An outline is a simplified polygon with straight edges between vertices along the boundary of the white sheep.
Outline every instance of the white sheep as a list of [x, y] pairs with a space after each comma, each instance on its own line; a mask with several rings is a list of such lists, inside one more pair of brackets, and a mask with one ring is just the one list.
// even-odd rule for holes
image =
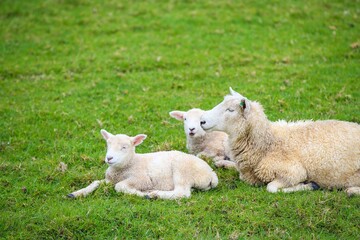
[[334, 120], [318, 121], [303, 121], [288, 123], [284, 121], [272, 122], [268, 120], [261, 105], [244, 97], [230, 88], [231, 95], [226, 96], [221, 103], [205, 113], [201, 119], [201, 126], [207, 131], [225, 131], [229, 136], [231, 152], [230, 157], [236, 161], [241, 179], [253, 185], [267, 184], [268, 192], [276, 192], [280, 190], [284, 192], [289, 192], [303, 190], [312, 190], [319, 186], [323, 188], [334, 189], [345, 188], [348, 195], [360, 194], [360, 124]]
[[85, 196], [97, 189], [102, 182], [115, 184], [115, 191], [120, 192], [153, 198], [174, 199], [191, 196], [191, 188], [195, 188], [203, 190], [208, 190], [217, 186], [218, 179], [216, 174], [206, 162], [192, 155], [177, 151], [157, 152], [154, 153], [140, 154], [135, 153], [135, 147], [140, 144], [147, 136], [143, 134], [132, 137], [122, 134], [114, 135], [102, 129], [101, 133], [107, 143], [107, 151], [105, 161], [109, 166], [106, 172], [104, 180], [95, 181], [87, 187], [74, 192], [67, 196], [74, 197]]
[[171, 117], [184, 122], [184, 128], [186, 136], [186, 146], [189, 153], [193, 154], [199, 157], [203, 156], [211, 158], [214, 162], [217, 167], [233, 168], [237, 167], [234, 161], [229, 161], [229, 151], [227, 142], [228, 138], [227, 134], [223, 132], [215, 131], [210, 133], [206, 133], [200, 126], [200, 119], [202, 115], [206, 111], [199, 109], [195, 108], [186, 112], [182, 111], [173, 111], [169, 113]]

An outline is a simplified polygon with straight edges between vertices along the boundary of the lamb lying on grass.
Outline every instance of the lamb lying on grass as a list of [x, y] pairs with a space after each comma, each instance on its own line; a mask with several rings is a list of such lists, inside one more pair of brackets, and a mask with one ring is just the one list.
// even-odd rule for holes
[[198, 109], [192, 109], [186, 112], [180, 111], [175, 111], [169, 112], [170, 116], [180, 121], [184, 121], [184, 128], [186, 136], [187, 141], [186, 146], [189, 152], [199, 157], [203, 156], [207, 157], [212, 158], [214, 162], [217, 167], [231, 168], [235, 168], [236, 166], [235, 162], [228, 160], [229, 151], [227, 142], [228, 138], [227, 134], [223, 132], [215, 131], [210, 133], [206, 133], [200, 126], [200, 119], [202, 115], [205, 111]]
[[236, 161], [241, 179], [251, 184], [267, 184], [268, 192], [276, 192], [280, 190], [287, 192], [303, 190], [313, 190], [316, 186], [315, 181], [321, 188], [336, 189], [345, 188], [348, 195], [360, 194], [360, 124], [334, 120], [320, 121], [303, 121], [288, 123], [284, 121], [270, 122], [267, 118], [260, 104], [249, 100], [230, 88], [231, 95], [225, 97], [222, 103], [205, 113], [201, 119], [201, 126], [207, 131], [223, 131], [229, 134], [231, 153], [230, 157]]
[[104, 180], [99, 181], [95, 181], [85, 188], [79, 190], [68, 195], [70, 197], [86, 196], [98, 188], [101, 183], [104, 182], [115, 184], [115, 191], [120, 192], [153, 198], [174, 199], [191, 196], [191, 188], [195, 188], [203, 190], [208, 190], [217, 186], [218, 180], [216, 173], [210, 167], [206, 162], [192, 155], [176, 151], [160, 152], [141, 154], [135, 153], [135, 146], [140, 145], [147, 135], [142, 134], [132, 137], [122, 134], [114, 135], [102, 129], [101, 133], [107, 143], [107, 151], [105, 161], [109, 166], [106, 172]]

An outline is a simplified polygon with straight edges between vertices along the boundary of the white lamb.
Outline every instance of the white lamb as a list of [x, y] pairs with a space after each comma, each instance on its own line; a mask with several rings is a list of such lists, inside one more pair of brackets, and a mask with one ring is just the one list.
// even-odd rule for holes
[[210, 133], [206, 133], [200, 126], [200, 120], [201, 116], [206, 112], [200, 109], [195, 108], [186, 112], [182, 111], [173, 111], [169, 113], [171, 117], [184, 122], [184, 128], [186, 136], [186, 146], [189, 153], [194, 154], [199, 157], [203, 156], [207, 157], [212, 158], [214, 162], [217, 167], [236, 168], [235, 162], [229, 160], [229, 151], [227, 142], [228, 138], [227, 134], [223, 132], [215, 131]]
[[201, 125], [207, 131], [223, 131], [229, 134], [229, 139], [231, 150], [231, 158], [236, 160], [241, 179], [251, 184], [267, 184], [267, 191], [272, 192], [282, 191], [287, 192], [315, 189], [319, 186], [323, 188], [338, 189], [345, 188], [348, 195], [360, 194], [360, 124], [334, 120], [320, 121], [303, 121], [288, 123], [284, 121], [272, 122], [268, 120], [261, 105], [244, 97], [230, 88], [231, 95], [224, 98], [223, 102], [208, 111], [202, 116]]
[[101, 133], [107, 143], [107, 151], [105, 161], [109, 166], [106, 172], [104, 180], [95, 181], [87, 187], [69, 194], [68, 197], [74, 197], [85, 196], [97, 189], [102, 182], [115, 184], [115, 191], [120, 192], [153, 198], [174, 199], [191, 196], [191, 188], [195, 188], [203, 190], [208, 190], [217, 186], [218, 179], [216, 174], [206, 162], [192, 155], [177, 151], [157, 152], [154, 153], [140, 154], [135, 153], [135, 146], [140, 145], [147, 135], [142, 134], [132, 137], [122, 134], [114, 135], [102, 129]]

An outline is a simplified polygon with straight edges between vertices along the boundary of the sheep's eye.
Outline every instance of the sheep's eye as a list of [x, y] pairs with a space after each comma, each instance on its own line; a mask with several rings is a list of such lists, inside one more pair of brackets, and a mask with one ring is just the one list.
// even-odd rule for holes
[[125, 146], [120, 147], [123, 149], [121, 150], [124, 150], [128, 147], [124, 145]]
[[234, 110], [229, 108], [227, 108], [226, 111], [233, 112], [234, 112]]
[[184, 122], [185, 121], [188, 119], [184, 118]]

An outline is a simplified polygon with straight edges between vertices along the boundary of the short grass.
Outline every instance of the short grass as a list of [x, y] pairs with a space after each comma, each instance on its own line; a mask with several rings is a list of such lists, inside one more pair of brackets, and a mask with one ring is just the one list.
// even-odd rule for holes
[[[88, 197], [74, 200], [65, 198], [66, 194], [103, 177], [106, 166], [103, 161], [106, 146], [98, 131], [103, 127], [111, 132], [132, 135], [145, 132], [149, 138], [138, 148], [138, 152], [175, 149], [186, 151], [182, 123], [169, 118], [168, 112], [175, 109], [184, 110], [194, 107], [208, 109], [220, 102], [230, 86], [246, 96], [263, 104], [270, 119], [335, 119], [360, 122], [360, 0], [260, 1], [127, 1], [53, 0], [39, 1], [1, 0], [0, 5], [0, 141], [0, 239], [139, 239], [150, 238], [173, 239], [242, 239], [246, 238], [295, 239], [358, 239], [360, 235], [360, 197], [347, 198], [344, 192], [332, 191], [301, 192], [290, 194], [269, 194], [264, 187], [253, 187], [239, 181], [237, 171], [216, 169], [220, 179], [219, 188], [206, 192], [194, 191], [191, 198], [177, 201], [149, 200], [116, 193], [112, 187], [104, 186]], [[60, 161], [68, 165], [67, 171], [62, 172], [57, 169]]]

